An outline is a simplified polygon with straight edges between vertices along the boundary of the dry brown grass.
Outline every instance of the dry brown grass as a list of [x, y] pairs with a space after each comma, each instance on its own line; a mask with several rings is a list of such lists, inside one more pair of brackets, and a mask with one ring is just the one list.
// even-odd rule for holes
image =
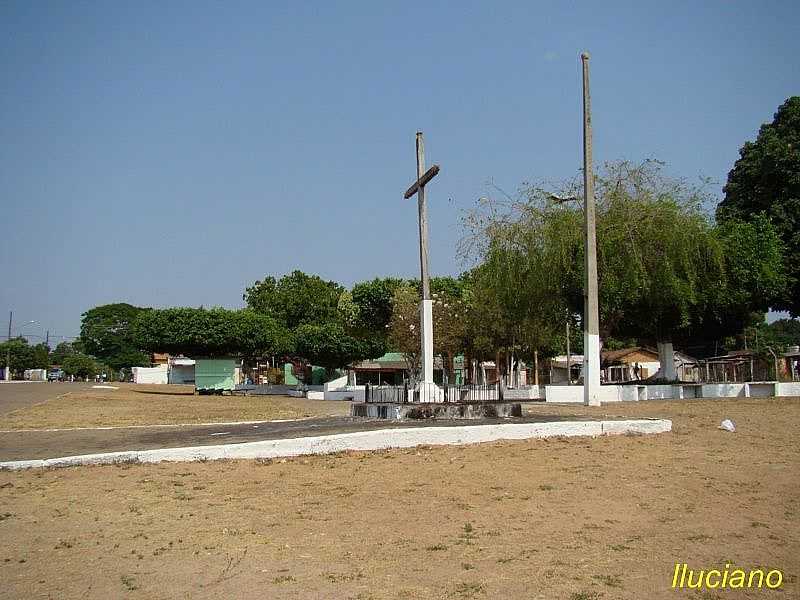
[[[797, 598], [800, 548], [800, 442], [797, 434], [800, 400], [785, 399], [645, 403], [589, 410], [570, 406], [562, 411], [675, 417], [673, 434], [508, 442], [462, 447], [425, 448], [280, 460], [110, 466], [0, 473], [0, 596], [12, 598], [55, 597], [119, 598], [438, 598], [645, 599]], [[782, 569], [787, 577], [782, 592], [679, 592], [668, 589], [675, 561], [708, 568], [729, 563]], [[735, 419], [740, 431], [734, 435], [715, 428], [724, 417]]]
[[194, 395], [192, 386], [113, 384], [120, 389], [90, 389], [67, 393], [37, 405], [0, 415], [0, 429], [29, 429], [196, 423], [283, 419], [290, 419], [337, 414], [348, 414], [348, 402], [312, 401], [284, 396], [230, 396]]

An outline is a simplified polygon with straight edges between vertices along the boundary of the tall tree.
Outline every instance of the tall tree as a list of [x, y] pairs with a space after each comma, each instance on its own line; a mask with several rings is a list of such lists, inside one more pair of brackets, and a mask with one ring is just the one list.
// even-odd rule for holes
[[[452, 372], [452, 360], [457, 352], [465, 348], [464, 340], [467, 335], [467, 308], [462, 293], [463, 289], [461, 283], [452, 278], [431, 278], [434, 353], [447, 358], [446, 369]], [[421, 290], [414, 280], [396, 286], [393, 297], [393, 310], [387, 329], [389, 333], [388, 344], [393, 350], [403, 353], [413, 380], [418, 375], [421, 357], [421, 330], [419, 309], [421, 300]]]
[[70, 355], [75, 354], [77, 351], [71, 342], [61, 341], [50, 354], [50, 360], [53, 365], [62, 365], [65, 358]]
[[394, 290], [392, 302], [393, 309], [388, 328], [388, 341], [390, 349], [403, 353], [412, 380], [416, 380], [420, 369], [421, 353], [420, 322], [419, 308], [420, 298], [419, 291], [407, 283], [399, 286]]
[[705, 335], [717, 333], [718, 336], [733, 335], [752, 325], [753, 313], [762, 314], [784, 298], [790, 279], [785, 273], [784, 246], [770, 219], [763, 213], [755, 215], [748, 221], [725, 220], [715, 228], [715, 234], [722, 249], [725, 268], [725, 283], [708, 291], [716, 296], [709, 306], [716, 309], [716, 313], [704, 315], [702, 326]]
[[45, 369], [49, 368], [50, 362], [49, 358], [50, 354], [49, 347], [44, 343], [40, 343], [33, 346], [33, 364], [31, 368], [38, 369]]
[[138, 316], [149, 309], [141, 308], [125, 303], [115, 303], [92, 308], [82, 315], [80, 340], [86, 353], [100, 359], [115, 369], [136, 366], [145, 366], [150, 364], [149, 356], [141, 351], [134, 342], [131, 329], [133, 323]]
[[800, 315], [800, 96], [794, 96], [787, 99], [778, 109], [771, 123], [762, 124], [755, 142], [747, 141], [740, 150], [740, 156], [728, 176], [727, 184], [724, 188], [725, 198], [718, 206], [717, 215], [720, 220], [750, 220], [761, 212], [768, 215], [785, 245], [784, 267], [791, 279], [787, 293], [774, 304], [773, 309], [790, 310], [793, 315]]
[[[601, 334], [638, 338], [658, 345], [665, 379], [673, 379], [672, 343], [691, 336], [717, 334], [725, 330], [740, 331], [743, 316], [766, 305], [782, 291], [781, 252], [767, 219], [754, 226], [735, 226], [716, 230], [702, 208], [708, 198], [704, 189], [664, 175], [662, 164], [651, 160], [638, 165], [623, 161], [609, 164], [596, 176], [598, 263]], [[581, 207], [575, 203], [555, 203], [552, 198], [581, 198], [579, 185], [569, 185], [558, 195], [541, 188], [529, 188], [525, 198], [508, 206], [505, 211], [484, 212], [471, 216], [472, 235], [477, 237], [484, 268], [495, 283], [489, 287], [509, 321], [547, 333], [547, 322], [562, 324], [566, 315], [583, 312], [583, 244]], [[736, 276], [744, 264], [747, 276]]]
[[795, 345], [800, 345], [800, 320], [796, 319], [780, 319], [768, 324], [762, 318], [752, 336], [753, 339], [760, 338], [755, 345], [761, 347], [770, 346], [777, 350], [785, 350], [788, 346]]
[[133, 325], [133, 335], [138, 346], [150, 351], [183, 354], [194, 357], [204, 357], [236, 355], [241, 356], [263, 356], [292, 354], [294, 347], [293, 339], [286, 329], [270, 317], [248, 309], [233, 311], [220, 308], [205, 309], [199, 308], [170, 308], [142, 311]]
[[6, 359], [10, 353], [10, 364], [11, 372], [15, 374], [20, 374], [25, 370], [35, 368], [46, 368], [46, 363], [43, 367], [37, 365], [37, 358], [34, 347], [30, 345], [25, 337], [17, 337], [0, 344], [0, 367], [6, 368]]
[[78, 353], [74, 353], [67, 356], [63, 362], [62, 368], [67, 375], [83, 378], [93, 378], [99, 371], [100, 367], [95, 359], [84, 354]]
[[248, 307], [257, 312], [270, 316], [289, 330], [304, 324], [318, 324], [337, 320], [339, 298], [343, 291], [342, 286], [335, 282], [323, 280], [318, 275], [309, 275], [296, 269], [291, 274], [283, 276], [278, 280], [271, 276], [256, 282], [245, 290], [243, 297]]
[[362, 339], [349, 334], [341, 324], [332, 322], [315, 325], [302, 325], [294, 331], [296, 342], [296, 353], [311, 364], [325, 368], [329, 379], [332, 375], [334, 370], [345, 367], [353, 362], [381, 356], [385, 350], [382, 338]]
[[382, 337], [386, 337], [387, 327], [392, 317], [392, 303], [395, 290], [404, 283], [402, 279], [386, 277], [388, 278], [379, 278], [355, 284], [351, 292], [352, 301], [356, 305], [358, 313], [357, 325], [365, 334]]

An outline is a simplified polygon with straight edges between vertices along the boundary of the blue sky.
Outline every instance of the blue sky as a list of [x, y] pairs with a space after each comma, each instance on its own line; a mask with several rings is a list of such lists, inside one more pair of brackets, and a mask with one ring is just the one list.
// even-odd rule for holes
[[124, 301], [139, 305], [241, 306], [242, 289], [257, 279], [297, 268], [348, 284], [381, 275], [415, 276], [418, 270], [416, 210], [401, 194], [414, 179], [414, 132], [424, 130], [429, 163], [438, 162], [443, 170], [429, 189], [432, 273], [455, 274], [462, 269], [456, 254], [460, 213], [487, 192], [488, 180], [513, 193], [523, 181], [574, 176], [581, 164], [580, 50], [591, 52], [596, 161], [658, 157], [675, 176], [714, 178], [718, 194], [741, 146], [789, 95], [799, 94], [800, 4], [793, 2], [306, 2], [7, 2], [0, 3], [0, 318], [14, 310], [16, 321], [39, 320], [24, 333], [76, 336], [82, 311], [99, 304]]

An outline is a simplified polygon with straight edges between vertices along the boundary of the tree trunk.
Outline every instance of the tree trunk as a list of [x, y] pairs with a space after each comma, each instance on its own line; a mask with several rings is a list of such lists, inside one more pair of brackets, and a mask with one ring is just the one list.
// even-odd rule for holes
[[538, 354], [538, 349], [534, 351], [534, 385], [538, 386], [539, 384], [539, 375]]
[[677, 380], [677, 373], [675, 365], [673, 345], [671, 341], [658, 341], [657, 344], [660, 367], [655, 376], [655, 379], [672, 382]]

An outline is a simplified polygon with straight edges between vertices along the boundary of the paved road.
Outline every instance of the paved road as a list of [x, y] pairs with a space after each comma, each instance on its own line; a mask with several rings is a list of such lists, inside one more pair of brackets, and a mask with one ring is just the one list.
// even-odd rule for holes
[[50, 431], [28, 431], [0, 433], [0, 461], [53, 458], [93, 453], [250, 442], [264, 440], [312, 436], [401, 427], [474, 425], [491, 423], [574, 420], [570, 417], [537, 415], [529, 418], [445, 421], [372, 421], [364, 419], [345, 417], [332, 417], [283, 422], [267, 422], [226, 426], [133, 427], [101, 430], [97, 429]]
[[38, 382], [2, 382], [0, 386], [0, 415], [19, 409], [24, 408], [40, 403], [71, 391], [90, 388], [93, 383], [60, 383]]

